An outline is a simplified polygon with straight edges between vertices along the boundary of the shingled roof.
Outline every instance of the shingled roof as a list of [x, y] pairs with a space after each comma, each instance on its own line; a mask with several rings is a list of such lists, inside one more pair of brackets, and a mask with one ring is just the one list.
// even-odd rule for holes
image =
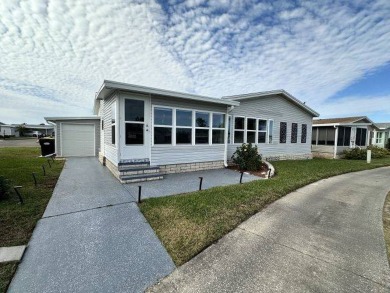
[[350, 124], [360, 122], [361, 120], [365, 121], [364, 120], [366, 121], [361, 123], [373, 123], [368, 117], [364, 116], [356, 116], [354, 117], [344, 117], [338, 118], [318, 119], [314, 119], [313, 121], [313, 125], [330, 124]]
[[390, 128], [390, 122], [385, 122], [387, 123], [375, 123], [376, 126], [380, 129], [385, 129]]

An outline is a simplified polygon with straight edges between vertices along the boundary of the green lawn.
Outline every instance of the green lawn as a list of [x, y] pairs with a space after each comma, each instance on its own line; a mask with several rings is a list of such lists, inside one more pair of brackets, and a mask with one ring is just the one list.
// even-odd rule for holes
[[[59, 161], [51, 162], [52, 168], [50, 168], [46, 158], [38, 158], [41, 149], [34, 147], [23, 148], [0, 148], [0, 176], [4, 176], [11, 180], [12, 186], [18, 185], [23, 186], [20, 191], [25, 203], [21, 205], [16, 195], [13, 191], [7, 200], [0, 200], [0, 247], [27, 244], [31, 236], [36, 223], [41, 217], [51, 196], [56, 183], [63, 166], [64, 161]], [[10, 264], [0, 265], [0, 292], [4, 291], [4, 284], [8, 283], [9, 275], [13, 275], [13, 269], [14, 265]], [[38, 186], [35, 187], [32, 175], [33, 171], [37, 173]], [[43, 176], [42, 165], [45, 164], [47, 176]]]
[[321, 179], [349, 172], [386, 166], [390, 166], [390, 157], [382, 159], [374, 159], [370, 165], [363, 161], [318, 159], [297, 161], [285, 161], [273, 162], [278, 174], [273, 179], [257, 181], [244, 184], [224, 187], [219, 187], [183, 195], [146, 199], [140, 206], [141, 210], [151, 225], [173, 259], [176, 265], [181, 265], [229, 232], [242, 222], [274, 201], [287, 194], [303, 186]]

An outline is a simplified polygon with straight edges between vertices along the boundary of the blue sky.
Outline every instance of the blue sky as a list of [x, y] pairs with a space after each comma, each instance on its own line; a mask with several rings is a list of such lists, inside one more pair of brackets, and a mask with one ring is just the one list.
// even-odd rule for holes
[[366, 1], [263, 1], [239, 0], [143, 1], [7, 0], [0, 3], [0, 121], [7, 123], [41, 123], [44, 116], [75, 116], [92, 114], [94, 94], [105, 79], [217, 97], [283, 88], [319, 112], [323, 118], [362, 115], [366, 115], [376, 122], [390, 121], [390, 0]]

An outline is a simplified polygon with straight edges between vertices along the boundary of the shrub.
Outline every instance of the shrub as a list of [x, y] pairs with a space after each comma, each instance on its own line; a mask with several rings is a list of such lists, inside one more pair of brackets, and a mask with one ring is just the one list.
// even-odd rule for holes
[[366, 150], [364, 149], [357, 148], [353, 148], [351, 149], [347, 149], [343, 151], [343, 154], [345, 159], [358, 160], [365, 160], [366, 158]]
[[370, 146], [366, 148], [368, 149], [362, 149], [358, 148], [348, 149], [343, 151], [344, 157], [345, 159], [362, 160], [366, 160], [367, 156], [367, 150], [371, 150], [371, 158], [382, 158], [387, 156], [390, 155], [390, 154], [389, 150], [375, 146]]
[[258, 149], [256, 145], [254, 146], [253, 147], [251, 143], [247, 144], [244, 143], [239, 147], [237, 149], [234, 153], [232, 157], [232, 161], [239, 166], [240, 170], [256, 171], [260, 169], [262, 157], [261, 156], [258, 152]]
[[382, 158], [387, 156], [390, 155], [390, 151], [384, 148], [382, 148], [375, 146], [370, 146], [366, 149], [368, 149], [372, 151], [372, 158]]
[[0, 177], [0, 200], [3, 199], [5, 199], [9, 194], [9, 192], [11, 188], [9, 181], [5, 177], [1, 176]]

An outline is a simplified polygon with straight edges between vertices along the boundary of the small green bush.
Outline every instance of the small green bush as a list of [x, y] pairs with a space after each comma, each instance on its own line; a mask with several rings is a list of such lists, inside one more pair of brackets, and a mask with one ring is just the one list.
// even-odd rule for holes
[[10, 188], [11, 190], [11, 184], [10, 186], [9, 180], [7, 180], [4, 176], [0, 176], [0, 200], [3, 199], [5, 199], [9, 194]]
[[390, 151], [384, 148], [382, 148], [375, 146], [370, 146], [366, 149], [368, 149], [372, 151], [372, 158], [383, 158], [389, 155], [390, 155]]
[[260, 169], [262, 157], [261, 156], [258, 152], [258, 148], [255, 144], [253, 147], [251, 143], [247, 144], [244, 143], [239, 147], [237, 149], [234, 153], [232, 157], [232, 161], [239, 166], [240, 170], [256, 171]]
[[344, 150], [343, 153], [345, 159], [360, 160], [366, 160], [367, 158], [367, 150], [371, 150], [371, 158], [383, 158], [390, 155], [390, 151], [386, 149], [375, 146], [369, 146], [365, 149], [356, 148]]

